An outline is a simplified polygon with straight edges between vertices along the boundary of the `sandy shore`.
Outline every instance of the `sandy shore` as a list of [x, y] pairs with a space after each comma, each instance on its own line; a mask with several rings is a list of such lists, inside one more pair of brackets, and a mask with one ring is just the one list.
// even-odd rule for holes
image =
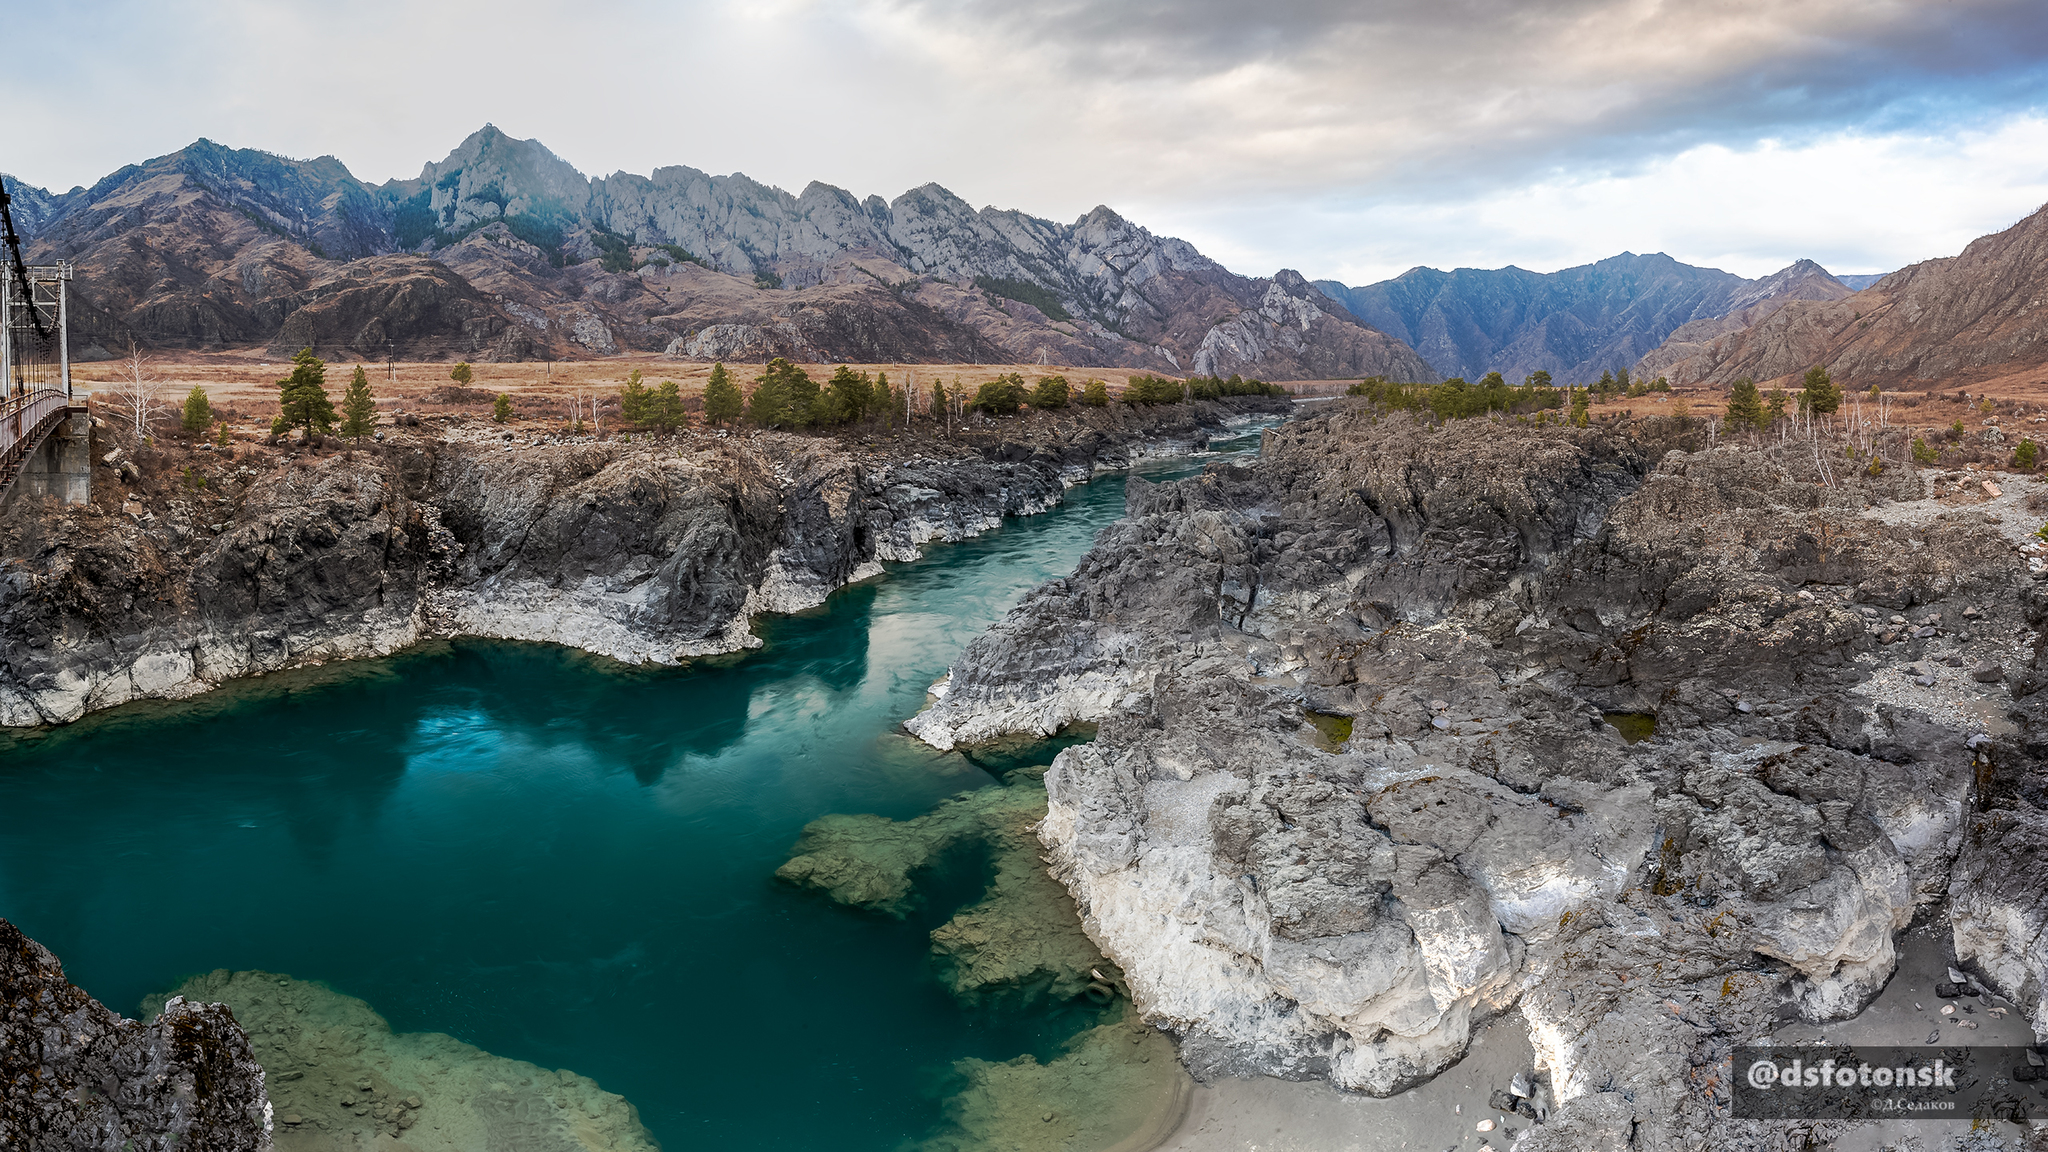
[[[1300, 1083], [1267, 1078], [1224, 1080], [1196, 1086], [1180, 1127], [1158, 1147], [1163, 1152], [1370, 1152], [1504, 1149], [1530, 1122], [1516, 1116], [1506, 1121], [1486, 1104], [1493, 1091], [1505, 1088], [1515, 1073], [1530, 1068], [1533, 1056], [1522, 1017], [1513, 1011], [1480, 1028], [1465, 1059], [1427, 1083], [1388, 1099], [1341, 1092], [1322, 1082]], [[1490, 1117], [1497, 1125], [1490, 1133], [1477, 1131], [1477, 1123]]]

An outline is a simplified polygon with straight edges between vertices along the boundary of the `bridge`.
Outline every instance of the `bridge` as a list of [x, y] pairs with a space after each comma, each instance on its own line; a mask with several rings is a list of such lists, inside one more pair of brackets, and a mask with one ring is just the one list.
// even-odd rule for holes
[[23, 262], [5, 188], [0, 186], [0, 224], [10, 260], [0, 276], [0, 504], [18, 495], [53, 496], [68, 504], [84, 504], [90, 499], [90, 422], [85, 407], [73, 400], [68, 353], [68, 286], [74, 271], [68, 263], [30, 266]]

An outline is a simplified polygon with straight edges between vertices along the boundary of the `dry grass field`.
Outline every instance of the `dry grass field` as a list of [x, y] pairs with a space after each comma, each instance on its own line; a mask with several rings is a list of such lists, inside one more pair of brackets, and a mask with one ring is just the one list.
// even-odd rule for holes
[[[674, 379], [686, 398], [700, 396], [712, 366], [649, 354], [549, 363], [478, 363], [467, 390], [454, 383], [448, 361], [364, 363], [380, 408], [426, 414], [487, 412], [496, 393], [509, 394], [522, 421], [541, 424], [568, 423], [579, 393], [587, 404], [597, 399], [615, 413], [617, 392], [636, 367], [650, 386]], [[2042, 435], [2048, 435], [2048, 374], [2033, 368], [1953, 391], [1888, 393], [1883, 409], [1862, 392], [1848, 391], [1840, 418], [1914, 429], [1944, 429], [1959, 420], [1974, 430], [1993, 414], [2016, 435], [2032, 432], [2035, 418], [2043, 419]], [[149, 357], [145, 370], [159, 381], [164, 404], [177, 405], [194, 385], [205, 387], [212, 402], [236, 422], [264, 422], [275, 412], [276, 382], [290, 371], [290, 362], [258, 349], [218, 353], [169, 353]], [[1030, 381], [1057, 372], [1077, 386], [1091, 378], [1103, 379], [1116, 394], [1138, 370], [1123, 368], [1066, 368], [1024, 364], [947, 365], [881, 363], [845, 365], [856, 370], [886, 373], [893, 386], [911, 385], [922, 403], [934, 381], [971, 393], [984, 382], [1014, 371]], [[1594, 405], [1595, 417], [1666, 415], [1682, 410], [1695, 417], [1720, 416], [1727, 398], [1717, 390], [1683, 390]], [[87, 392], [119, 388], [129, 365], [119, 360], [73, 365], [74, 383]], [[1287, 381], [1286, 388], [1302, 397], [1340, 396], [1353, 380]], [[337, 401], [355, 365], [344, 360], [327, 365], [328, 388]], [[744, 388], [761, 370], [758, 364], [728, 365]], [[840, 364], [805, 364], [804, 368], [822, 383]], [[1994, 411], [1983, 411], [1988, 396]]]
[[[700, 396], [712, 366], [653, 354], [549, 363], [475, 363], [467, 390], [454, 383], [449, 361], [363, 363], [381, 409], [403, 409], [425, 415], [459, 411], [484, 412], [497, 393], [509, 394], [523, 420], [568, 422], [576, 397], [613, 399], [636, 367], [650, 386], [673, 379], [687, 398]], [[275, 411], [277, 382], [291, 371], [291, 362], [260, 351], [216, 353], [170, 353], [147, 357], [145, 371], [159, 382], [160, 396], [165, 403], [179, 403], [195, 385], [205, 388], [212, 403], [239, 420], [266, 418]], [[1103, 379], [1115, 395], [1140, 370], [1125, 368], [1079, 369], [1023, 364], [946, 365], [882, 363], [843, 365], [858, 371], [883, 372], [894, 387], [913, 386], [918, 397], [927, 397], [933, 382], [972, 392], [986, 382], [1013, 371], [1032, 381], [1046, 374], [1061, 374], [1077, 387], [1088, 379]], [[122, 389], [130, 365], [124, 360], [73, 365], [74, 388], [95, 392]], [[328, 391], [338, 401], [356, 364], [339, 360], [326, 363]], [[762, 369], [760, 364], [727, 365], [745, 390]], [[803, 368], [822, 384], [841, 365], [804, 363]], [[1351, 382], [1333, 382], [1337, 393]]]

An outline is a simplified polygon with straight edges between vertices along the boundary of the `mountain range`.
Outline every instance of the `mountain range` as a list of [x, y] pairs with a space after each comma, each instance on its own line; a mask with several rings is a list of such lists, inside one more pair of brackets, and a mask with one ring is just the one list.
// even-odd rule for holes
[[1237, 275], [1181, 240], [1158, 236], [1102, 206], [1069, 224], [966, 202], [934, 183], [885, 201], [815, 182], [796, 195], [738, 174], [715, 176], [683, 166], [589, 178], [539, 144], [485, 126], [413, 179], [366, 184], [333, 157], [300, 160], [203, 141], [60, 194], [7, 181], [31, 261], [73, 261], [72, 346], [82, 360], [119, 354], [131, 339], [148, 348], [314, 347], [332, 359], [433, 358], [517, 360], [660, 352], [684, 359], [1036, 363], [1303, 379], [1385, 377], [1426, 382], [1498, 371], [1516, 381], [1539, 368], [1570, 384], [1622, 368], [1683, 383], [1778, 379], [1822, 362], [1859, 381], [1926, 386], [2033, 370], [2048, 363], [2048, 332], [2037, 320], [2048, 223], [2041, 212], [1952, 256], [1881, 276], [1837, 278], [1809, 260], [1756, 280], [1634, 252], [1559, 271], [1418, 268], [1361, 288], [1281, 270], [1268, 278]]
[[977, 210], [935, 183], [885, 201], [813, 182], [798, 196], [739, 175], [713, 176], [682, 166], [589, 179], [541, 145], [486, 126], [414, 179], [367, 185], [332, 156], [303, 161], [203, 141], [59, 195], [9, 182], [31, 261], [74, 261], [73, 344], [86, 357], [116, 354], [132, 339], [146, 346], [207, 349], [255, 344], [355, 358], [438, 356], [509, 360], [656, 351], [693, 359], [1034, 362], [1301, 379], [1381, 374], [1420, 381], [1440, 378], [1409, 346], [1358, 321], [1291, 270], [1266, 279], [1236, 275], [1181, 240], [1156, 236], [1101, 206], [1068, 225], [994, 207]]
[[1440, 270], [1419, 266], [1392, 279], [1361, 287], [1320, 280], [1315, 285], [1363, 322], [1411, 344], [1438, 372], [1473, 379], [1495, 370], [1516, 382], [1540, 368], [1562, 382], [1586, 382], [1615, 369], [1632, 368], [1676, 334], [1694, 325], [1713, 325], [1733, 314], [1764, 314], [1793, 299], [1831, 300], [1848, 296], [1853, 291], [1812, 261], [1801, 261], [1768, 277], [1751, 281], [1727, 272], [1684, 264], [1663, 254], [1624, 254], [1547, 274], [1517, 268]]

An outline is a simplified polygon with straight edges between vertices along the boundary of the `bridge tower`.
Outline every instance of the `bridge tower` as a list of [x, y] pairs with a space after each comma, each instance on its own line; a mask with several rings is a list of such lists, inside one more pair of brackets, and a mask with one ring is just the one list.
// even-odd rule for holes
[[68, 354], [68, 284], [74, 276], [71, 264], [26, 265], [8, 206], [11, 198], [0, 187], [0, 233], [4, 233], [6, 265], [0, 272], [0, 501], [10, 500], [18, 490], [34, 496], [55, 496], [67, 504], [83, 504], [90, 500], [90, 421], [84, 406], [74, 403]]

